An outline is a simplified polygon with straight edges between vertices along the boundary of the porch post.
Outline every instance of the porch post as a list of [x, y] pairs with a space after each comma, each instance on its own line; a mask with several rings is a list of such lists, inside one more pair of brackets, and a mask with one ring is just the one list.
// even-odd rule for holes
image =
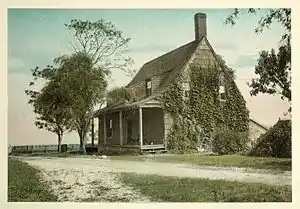
[[92, 118], [91, 123], [91, 134], [92, 146], [94, 146], [94, 118]]
[[107, 129], [106, 128], [106, 116], [104, 113], [103, 117], [103, 121], [104, 127], [103, 126], [104, 130], [103, 129], [104, 136], [104, 146], [106, 144], [107, 132], [106, 134]]
[[123, 126], [122, 115], [122, 111], [120, 111], [119, 114], [119, 123], [120, 137], [120, 146], [123, 146]]
[[140, 147], [142, 147], [143, 143], [143, 131], [142, 116], [142, 109], [143, 108], [139, 107], [139, 137]]
[[100, 136], [101, 124], [101, 120], [99, 115], [98, 118], [98, 147], [100, 144], [100, 140], [101, 134]]

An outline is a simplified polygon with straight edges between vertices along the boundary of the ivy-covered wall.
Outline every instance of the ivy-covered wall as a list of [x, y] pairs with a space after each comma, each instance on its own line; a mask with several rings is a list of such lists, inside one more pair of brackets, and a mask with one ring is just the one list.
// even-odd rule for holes
[[[248, 132], [249, 116], [249, 112], [246, 106], [245, 100], [238, 89], [230, 72], [224, 68], [221, 68], [219, 62], [217, 62], [214, 54], [205, 40], [198, 47], [194, 55], [188, 64], [186, 69], [176, 78], [164, 93], [160, 96], [159, 100], [164, 110], [173, 117], [172, 127], [167, 136], [168, 145], [168, 149], [183, 153], [195, 150], [197, 146], [207, 150], [211, 150], [211, 143], [218, 128], [225, 125], [232, 130], [239, 132]], [[220, 101], [219, 89], [221, 72], [224, 76], [225, 96], [225, 100]], [[188, 96], [184, 92], [183, 83], [189, 83], [190, 89]]]

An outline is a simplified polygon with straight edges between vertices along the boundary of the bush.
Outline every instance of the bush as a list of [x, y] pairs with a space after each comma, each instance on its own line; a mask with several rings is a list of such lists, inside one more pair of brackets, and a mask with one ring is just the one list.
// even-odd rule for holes
[[279, 120], [277, 123], [264, 134], [259, 137], [256, 144], [249, 154], [249, 155], [253, 156], [266, 157], [275, 157], [290, 158], [291, 156], [291, 120]]
[[226, 127], [222, 127], [217, 130], [214, 139], [212, 143], [212, 151], [220, 155], [231, 154], [241, 153], [246, 152], [249, 148], [249, 140], [246, 133], [237, 132], [230, 129]]

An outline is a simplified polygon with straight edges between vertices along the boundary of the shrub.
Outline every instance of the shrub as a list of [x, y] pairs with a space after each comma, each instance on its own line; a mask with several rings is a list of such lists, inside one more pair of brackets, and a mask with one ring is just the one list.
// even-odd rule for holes
[[279, 120], [277, 123], [264, 134], [259, 137], [256, 144], [249, 154], [249, 155], [253, 156], [268, 157], [270, 156], [275, 157], [279, 157], [290, 158], [291, 156], [291, 120]]
[[249, 146], [249, 140], [246, 133], [238, 132], [232, 130], [227, 127], [220, 127], [215, 134], [214, 141], [213, 139], [212, 146], [212, 151], [220, 155], [231, 154], [242, 153], [248, 150]]

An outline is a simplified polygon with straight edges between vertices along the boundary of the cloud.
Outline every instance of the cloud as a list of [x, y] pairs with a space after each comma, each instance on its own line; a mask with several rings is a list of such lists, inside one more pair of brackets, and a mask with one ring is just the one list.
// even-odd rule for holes
[[53, 64], [53, 59], [64, 54], [65, 53], [52, 50], [54, 51], [45, 51], [39, 50], [41, 51], [34, 51], [26, 50], [22, 49], [24, 50], [16, 50], [11, 52], [11, 58], [8, 58], [8, 73], [31, 75], [31, 69], [32, 69], [38, 66], [42, 68], [49, 64]]
[[223, 50], [221, 51], [226, 50], [234, 51], [238, 50], [239, 46], [238, 48], [238, 45], [229, 43], [216, 43], [215, 45], [214, 43], [214, 48], [217, 50]]
[[21, 68], [25, 67], [25, 62], [21, 59], [17, 57], [9, 57], [8, 60], [8, 68], [13, 69]]
[[235, 63], [235, 64], [232, 65], [236, 68], [237, 68], [254, 67], [257, 62], [257, 56], [259, 55], [253, 54], [242, 54], [244, 55], [239, 55]]
[[166, 45], [153, 44], [149, 44], [147, 45], [142, 45], [130, 48], [129, 51], [130, 52], [136, 53], [140, 53], [157, 52], [167, 52], [171, 51], [171, 50], [176, 48], [176, 46]]

